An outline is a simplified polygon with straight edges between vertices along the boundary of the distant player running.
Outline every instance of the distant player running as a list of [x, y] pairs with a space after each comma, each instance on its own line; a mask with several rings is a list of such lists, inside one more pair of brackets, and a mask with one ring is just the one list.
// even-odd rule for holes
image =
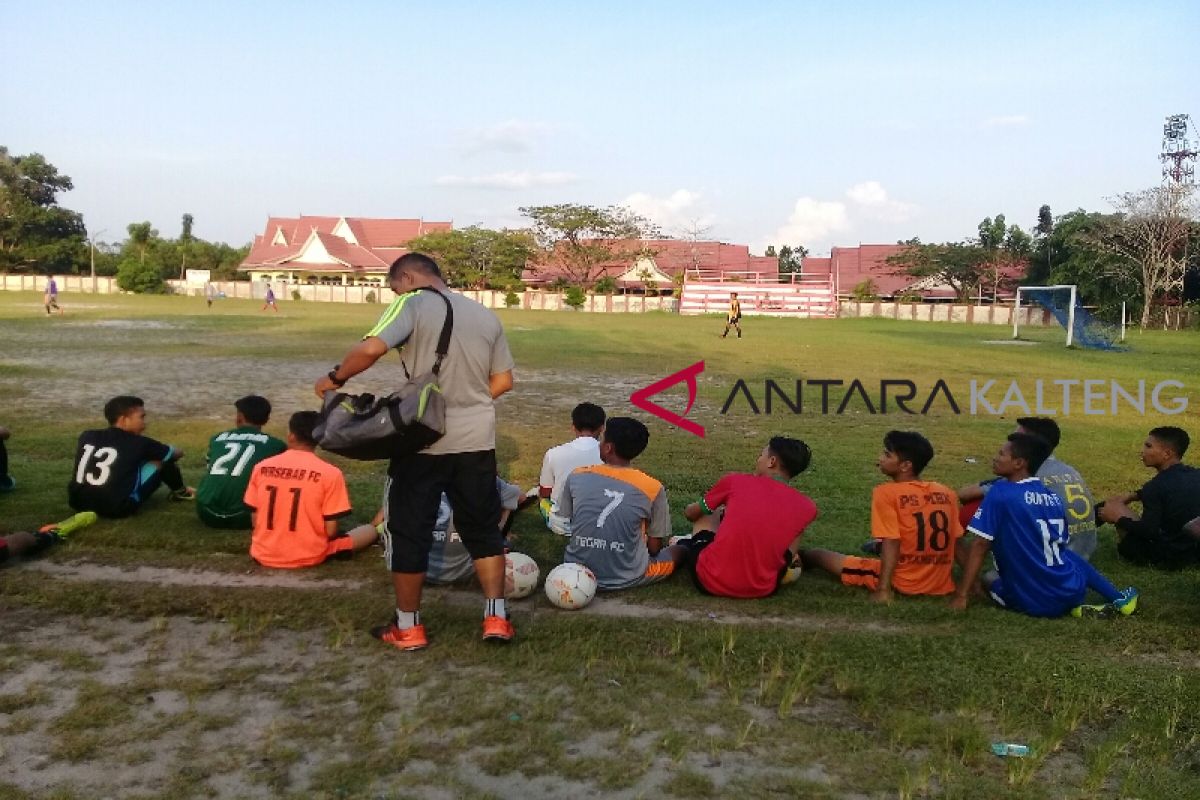
[[195, 491], [185, 485], [177, 463], [184, 455], [181, 450], [143, 435], [146, 428], [146, 412], [143, 399], [133, 396], [117, 396], [105, 403], [104, 414], [111, 427], [85, 431], [79, 436], [72, 479], [68, 487], [69, 504], [77, 511], [96, 511], [100, 516], [117, 518], [135, 514], [161, 484], [169, 486], [171, 499], [190, 500], [195, 499]]
[[58, 302], [58, 287], [55, 279], [52, 275], [47, 281], [44, 294], [44, 304], [47, 315], [51, 315], [52, 309], [58, 311], [60, 315], [64, 313]]
[[892, 481], [873, 488], [871, 509], [871, 536], [882, 543], [881, 558], [866, 558], [817, 549], [800, 551], [804, 565], [823, 569], [837, 576], [848, 586], [863, 586], [872, 592], [871, 599], [882, 603], [893, 599], [893, 589], [903, 595], [947, 595], [956, 591], [952, 573], [956, 545], [963, 532], [954, 491], [939, 483], [920, 480], [921, 473], [934, 456], [933, 447], [925, 437], [915, 432], [890, 431], [885, 435], [877, 466]]
[[206, 463], [206, 473], [197, 490], [197, 512], [201, 522], [210, 527], [247, 530], [252, 527], [251, 513], [243, 500], [253, 468], [262, 460], [283, 453], [288, 447], [283, 441], [262, 432], [261, 428], [270, 420], [271, 405], [267, 398], [251, 394], [236, 401], [235, 428], [214, 435], [210, 440]]
[[577, 468], [566, 480], [559, 505], [562, 514], [571, 520], [571, 536], [565, 552], [565, 561], [583, 564], [595, 573], [598, 587], [603, 590], [618, 590], [648, 585], [669, 577], [686, 556], [685, 548], [665, 546], [671, 535], [670, 513], [665, 486], [629, 463], [644, 451], [649, 441], [649, 432], [643, 423], [627, 416], [608, 419], [600, 446], [601, 465]]
[[260, 310], [264, 311], [270, 308], [277, 312], [279, 311], [276, 301], [276, 296], [272, 287], [268, 284], [264, 299], [265, 300], [263, 308]]
[[[989, 549], [995, 554], [996, 572], [983, 576], [982, 587], [999, 606], [1037, 617], [1056, 617], [1071, 613], [1078, 616], [1087, 611], [1132, 614], [1137, 608], [1139, 594], [1132, 586], [1120, 592], [1090, 564], [1066, 548], [1068, 536], [1062, 500], [1033, 476], [1050, 453], [1049, 443], [1037, 436], [1014, 432], [993, 459], [993, 472], [1002, 479], [991, 487], [968, 527], [976, 537], [970, 548], [966, 566], [951, 607], [960, 610], [967, 608], [969, 594], [975, 587]], [[1100, 593], [1107, 602], [1106, 606], [1082, 606], [1089, 588]]]
[[288, 448], [284, 453], [262, 461], [255, 467], [244, 497], [244, 503], [254, 511], [250, 556], [262, 566], [277, 568], [299, 568], [317, 565], [332, 557], [346, 557], [373, 544], [378, 536], [372, 526], [361, 526], [348, 534], [339, 534], [337, 520], [352, 513], [343, 472], [335, 466], [319, 458], [315, 453], [316, 444], [312, 433], [320, 417], [314, 410], [294, 413], [289, 421]]
[[731, 293], [729, 309], [727, 313], [727, 323], [723, 332], [720, 337], [725, 339], [731, 327], [737, 331], [737, 338], [742, 338], [742, 331], [740, 327], [740, 320], [742, 316], [740, 302], [738, 298], [738, 293]]

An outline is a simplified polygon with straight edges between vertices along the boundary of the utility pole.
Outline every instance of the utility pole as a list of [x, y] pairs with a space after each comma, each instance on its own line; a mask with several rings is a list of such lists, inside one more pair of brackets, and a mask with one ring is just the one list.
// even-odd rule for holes
[[96, 238], [107, 231], [105, 229], [93, 234], [88, 238], [90, 254], [90, 266], [91, 290], [94, 295], [97, 291], [95, 267], [95, 260], [94, 255]]

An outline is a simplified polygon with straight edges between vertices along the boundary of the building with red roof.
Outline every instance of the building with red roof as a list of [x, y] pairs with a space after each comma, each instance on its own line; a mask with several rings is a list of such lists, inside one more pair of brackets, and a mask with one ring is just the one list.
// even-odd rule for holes
[[385, 219], [350, 217], [301, 216], [296, 218], [269, 217], [264, 233], [256, 235], [250, 251], [238, 270], [251, 274], [251, 279], [294, 283], [358, 285], [384, 285], [389, 266], [400, 256], [408, 252], [407, 244], [413, 239], [432, 232], [452, 230], [452, 222], [432, 222], [419, 219]]
[[[590, 276], [592, 282], [605, 277], [613, 278], [619, 288], [645, 290], [651, 286], [663, 291], [672, 289], [677, 279], [686, 272], [688, 276], [719, 280], [746, 280], [752, 282], [778, 282], [778, 259], [773, 256], [756, 256], [749, 254], [749, 246], [710, 241], [696, 241], [662, 239], [614, 240], [609, 245], [613, 252], [621, 255], [610, 262], [597, 266]], [[543, 287], [561, 280], [574, 284], [579, 282], [578, 276], [573, 276], [564, 258], [556, 258], [561, 246], [543, 264], [529, 264], [521, 277], [529, 287]]]
[[[833, 247], [829, 257], [803, 257], [801, 264], [802, 273], [807, 277], [829, 277], [836, 295], [843, 297], [851, 295], [856, 288], [870, 282], [873, 286], [871, 293], [882, 298], [891, 298], [901, 295], [916, 295], [927, 300], [952, 300], [957, 297], [953, 288], [933, 277], [917, 277], [903, 273], [895, 266], [887, 263], [887, 259], [904, 251], [909, 245], [862, 244], [854, 247]], [[1026, 264], [1016, 264], [1001, 270], [1002, 277], [1011, 284], [1024, 276]], [[999, 297], [1013, 297], [1012, 289], [1002, 285], [997, 293]], [[992, 292], [985, 286], [982, 291], [990, 296]]]

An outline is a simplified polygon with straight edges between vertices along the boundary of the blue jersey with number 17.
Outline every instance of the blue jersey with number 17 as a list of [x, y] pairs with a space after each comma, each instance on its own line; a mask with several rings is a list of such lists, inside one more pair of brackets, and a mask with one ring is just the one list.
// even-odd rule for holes
[[1064, 554], [1069, 536], [1061, 498], [1044, 486], [1040, 479], [1032, 477], [1018, 482], [1003, 480], [997, 482], [987, 494], [968, 526], [968, 530], [991, 542], [1000, 579], [998, 596], [1005, 606], [1035, 616], [1060, 616], [1081, 603], [1086, 593], [1085, 577]]

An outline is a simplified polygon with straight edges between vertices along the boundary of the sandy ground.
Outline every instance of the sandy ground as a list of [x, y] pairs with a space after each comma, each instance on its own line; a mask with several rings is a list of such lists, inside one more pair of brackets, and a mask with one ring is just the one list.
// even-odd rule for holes
[[[239, 631], [232, 624], [176, 618], [139, 621], [105, 618], [62, 618], [41, 611], [8, 611], [0, 660], [0, 796], [6, 784], [37, 794], [67, 791], [78, 797], [191, 796], [254, 798], [305, 796], [319, 771], [363, 756], [354, 749], [364, 732], [351, 730], [364, 693], [386, 692], [389, 710], [371, 719], [370, 740], [380, 746], [413, 737], [422, 720], [413, 713], [430, 691], [439, 692], [437, 679], [410, 672], [397, 682], [376, 680], [381, 664], [397, 670], [409, 656], [354, 643], [331, 643], [328, 633], [283, 630]], [[392, 777], [341, 797], [457, 798], [468, 794], [534, 800], [585, 797], [634, 798], [661, 795], [670, 774], [682, 768], [705, 775], [718, 789], [732, 779], [785, 773], [827, 787], [832, 781], [824, 765], [774, 765], [748, 752], [714, 754], [699, 746], [678, 762], [661, 757], [632, 788], [611, 791], [562, 776], [498, 774], [485, 763], [496, 748], [471, 742], [461, 731], [445, 741], [445, 757], [430, 759], [427, 746], [411, 758], [398, 758]], [[190, 584], [219, 577], [212, 573], [130, 570], [119, 576], [106, 566], [26, 564], [57, 579], [154, 580]], [[840, 700], [816, 698], [796, 709], [796, 722], [853, 727], [858, 724]], [[582, 759], [603, 757], [619, 735], [616, 730], [586, 735], [566, 745], [566, 756]], [[331, 715], [348, 720], [337, 733], [297, 742], [289, 732], [312, 728]], [[581, 613], [646, 616], [647, 610], [607, 597]], [[314, 693], [289, 691], [312, 675], [337, 675], [335, 690]], [[79, 719], [84, 693], [110, 698], [97, 720]], [[288, 581], [260, 576], [222, 576], [233, 585], [279, 586]], [[515, 678], [503, 689], [516, 698], [549, 689]], [[645, 730], [634, 743], [635, 750], [648, 746], [667, 732]], [[768, 726], [777, 722], [771, 710], [752, 706], [756, 721]], [[479, 669], [464, 669], [453, 680], [489, 681]], [[332, 581], [303, 579], [312, 589]], [[18, 698], [32, 698], [35, 702], [13, 709]], [[435, 751], [446, 734], [433, 736]]]

